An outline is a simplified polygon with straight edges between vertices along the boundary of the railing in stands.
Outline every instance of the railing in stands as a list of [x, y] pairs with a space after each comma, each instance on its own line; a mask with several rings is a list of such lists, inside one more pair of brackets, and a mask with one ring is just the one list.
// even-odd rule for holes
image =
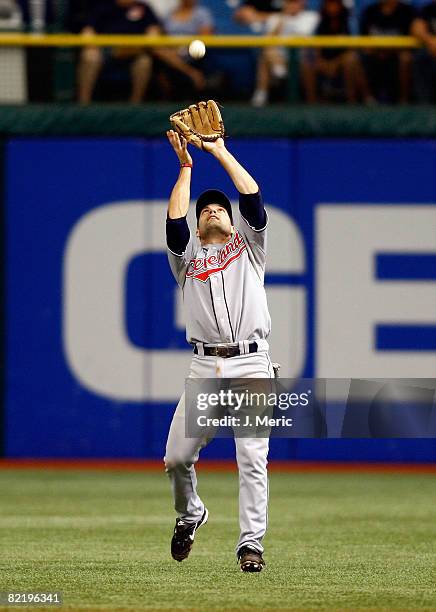
[[[422, 45], [415, 38], [407, 36], [291, 36], [287, 37], [246, 35], [242, 36], [228, 35], [214, 35], [201, 37], [207, 47], [220, 48], [255, 48], [277, 46], [293, 48], [318, 48], [322, 47], [347, 48], [416, 48]], [[70, 34], [44, 34], [0, 33], [0, 46], [7, 47], [19, 46], [26, 47], [80, 47], [87, 46], [110, 47], [175, 47], [186, 46], [197, 37], [189, 36], [155, 36], [97, 35], [89, 36]]]

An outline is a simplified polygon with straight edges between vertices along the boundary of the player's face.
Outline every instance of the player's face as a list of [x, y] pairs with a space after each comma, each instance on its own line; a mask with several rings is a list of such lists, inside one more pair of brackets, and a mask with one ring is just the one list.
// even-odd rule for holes
[[203, 208], [200, 214], [198, 226], [198, 231], [199, 235], [202, 240], [213, 234], [216, 235], [221, 234], [224, 240], [228, 238], [232, 233], [233, 228], [228, 214], [226, 209], [220, 205], [210, 204]]

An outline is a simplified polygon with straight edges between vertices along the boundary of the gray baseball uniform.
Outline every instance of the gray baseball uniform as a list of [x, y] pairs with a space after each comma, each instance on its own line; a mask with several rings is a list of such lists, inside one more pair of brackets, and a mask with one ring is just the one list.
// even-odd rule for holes
[[[260, 195], [240, 196], [241, 220], [227, 244], [202, 245], [197, 237], [191, 236], [183, 253], [176, 253], [168, 248], [168, 256], [171, 269], [183, 293], [188, 341], [196, 347], [189, 374], [189, 378], [274, 378], [274, 373], [269, 356], [267, 339], [270, 332], [270, 320], [264, 286], [264, 277], [266, 253], [266, 214], [263, 215], [263, 227], [257, 229], [249, 224], [245, 199], [255, 199], [254, 205], [264, 213]], [[240, 535], [236, 550], [248, 544], [263, 553], [262, 540], [266, 530], [268, 494], [267, 470], [268, 438], [235, 438], [240, 487]], [[196, 491], [196, 478], [194, 466], [200, 451], [213, 436], [213, 431], [206, 432], [201, 439], [185, 438], [185, 411], [189, 410], [183, 394], [173, 417], [166, 447], [165, 464], [172, 484], [176, 512], [187, 522], [197, 522], [203, 514], [204, 506]], [[238, 345], [240, 354], [234, 357], [226, 358], [204, 355], [204, 346], [224, 345]], [[249, 344], [257, 343], [257, 352], [249, 352]]]

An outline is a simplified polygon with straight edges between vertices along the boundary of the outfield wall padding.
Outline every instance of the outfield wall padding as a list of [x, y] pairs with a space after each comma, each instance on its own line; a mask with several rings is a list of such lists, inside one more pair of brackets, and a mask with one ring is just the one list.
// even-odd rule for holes
[[[222, 110], [228, 135], [235, 137], [367, 137], [375, 138], [392, 137], [418, 137], [423, 138], [436, 136], [436, 108], [431, 106], [381, 106], [377, 107], [284, 105], [274, 105], [264, 109], [255, 109], [245, 105], [228, 104]], [[169, 126], [168, 118], [171, 113], [180, 108], [180, 104], [145, 104], [140, 106], [116, 105], [91, 105], [85, 108], [74, 105], [44, 105], [0, 106], [0, 135], [77, 136], [91, 135], [155, 137], [163, 135]]]
[[[6, 148], [6, 278], [7, 282], [6, 457], [159, 458], [163, 456], [170, 419], [183, 388], [192, 353], [185, 339], [180, 300], [168, 265], [165, 243], [166, 206], [179, 169], [174, 153], [165, 138], [32, 138], [11, 138]], [[436, 198], [436, 140], [252, 139], [229, 139], [229, 148], [260, 183], [269, 214], [269, 244], [265, 283], [273, 325], [270, 339], [272, 360], [282, 363], [282, 376], [434, 378], [436, 358], [436, 327], [434, 314]], [[431, 439], [275, 439], [271, 444], [271, 459], [358, 461], [436, 462], [436, 441]], [[220, 187], [235, 201], [238, 194], [215, 158], [193, 149], [192, 199], [209, 186]], [[220, 459], [234, 456], [233, 440], [219, 438], [201, 455]]]

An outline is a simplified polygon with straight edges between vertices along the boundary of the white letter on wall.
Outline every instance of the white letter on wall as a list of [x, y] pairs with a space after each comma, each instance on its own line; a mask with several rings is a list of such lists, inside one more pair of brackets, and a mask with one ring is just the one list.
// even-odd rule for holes
[[400, 281], [376, 280], [375, 275], [375, 263], [377, 252], [436, 253], [436, 206], [350, 206], [319, 205], [316, 215], [316, 330], [317, 376], [342, 378], [355, 377], [434, 377], [436, 370], [436, 352], [403, 351], [377, 351], [375, 347], [375, 328], [377, 324], [436, 324], [436, 281]]
[[190, 359], [190, 351], [145, 350], [137, 347], [130, 342], [125, 329], [125, 284], [128, 265], [133, 258], [142, 253], [151, 252], [165, 252], [165, 232], [166, 202], [127, 201], [103, 206], [93, 210], [80, 219], [73, 229], [66, 246], [64, 261], [64, 313], [63, 324], [64, 346], [67, 362], [81, 384], [95, 393], [120, 401], [171, 401], [181, 395]]

